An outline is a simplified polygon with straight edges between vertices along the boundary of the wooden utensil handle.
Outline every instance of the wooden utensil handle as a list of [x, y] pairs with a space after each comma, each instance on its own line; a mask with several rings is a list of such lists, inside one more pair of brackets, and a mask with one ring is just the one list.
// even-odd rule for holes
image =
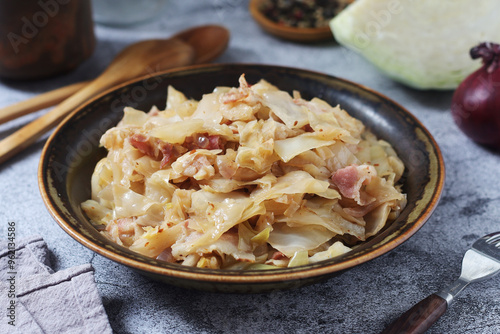
[[90, 82], [86, 81], [76, 83], [66, 86], [44, 93], [38, 95], [32, 98], [0, 109], [0, 124], [2, 124], [18, 117], [20, 117], [36, 111], [50, 107], [60, 103], [86, 86]]
[[98, 77], [82, 89], [42, 116], [4, 139], [0, 143], [0, 164], [4, 162], [33, 143], [46, 132], [62, 120], [76, 108], [97, 94], [121, 82], [146, 75], [151, 75], [158, 70], [178, 67], [192, 64], [195, 56], [193, 48], [182, 41], [174, 39], [166, 40], [148, 40], [135, 43], [127, 47], [119, 53], [105, 71]]
[[380, 334], [412, 334], [423, 333], [433, 325], [445, 312], [447, 308], [447, 304], [446, 300], [436, 294], [432, 294], [418, 303], [402, 315], [383, 331]]
[[0, 141], [0, 165], [32, 144], [45, 133], [57, 124], [82, 103], [99, 92], [102, 87], [99, 85], [89, 84], [82, 89], [42, 116], [23, 127], [7, 137]]

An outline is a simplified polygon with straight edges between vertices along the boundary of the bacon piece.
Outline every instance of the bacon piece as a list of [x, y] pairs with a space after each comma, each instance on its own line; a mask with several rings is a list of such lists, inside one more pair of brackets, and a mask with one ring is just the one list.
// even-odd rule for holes
[[188, 153], [178, 158], [172, 165], [172, 169], [181, 175], [192, 177], [197, 180], [207, 179], [211, 177], [215, 174], [215, 170], [213, 166], [215, 162], [215, 156], [210, 154], [210, 152], [206, 153], [208, 151], [201, 151], [193, 150]]
[[345, 167], [338, 170], [332, 175], [332, 180], [344, 197], [355, 200], [360, 205], [364, 206], [374, 201], [375, 199], [362, 192], [362, 186], [368, 184], [372, 179], [378, 175], [374, 167], [369, 165], [363, 165], [359, 166], [355, 165], [350, 165], [352, 166]]
[[172, 252], [171, 247], [168, 247], [159, 254], [156, 258], [158, 260], [164, 261], [166, 262], [175, 263], [176, 261], [172, 254]]
[[223, 146], [222, 138], [220, 136], [216, 135], [211, 135], [207, 137], [208, 139], [208, 145], [207, 149], [211, 150], [215, 149], [219, 149], [223, 148], [224, 144]]
[[174, 152], [172, 144], [163, 141], [157, 138], [146, 136], [142, 134], [134, 134], [128, 138], [132, 146], [137, 149], [143, 154], [147, 155], [156, 160], [161, 160], [160, 168], [164, 167], [171, 162]]
[[365, 206], [349, 207], [343, 209], [346, 213], [354, 217], [359, 218], [363, 217], [375, 208], [375, 207], [380, 204], [375, 202], [369, 204]]
[[222, 137], [218, 135], [198, 134], [194, 135], [186, 138], [183, 146], [189, 150], [202, 149], [212, 150], [217, 149], [223, 149], [225, 144]]
[[356, 192], [360, 190], [357, 189], [358, 177], [358, 171], [355, 165], [350, 166], [337, 170], [332, 176], [332, 180], [338, 188], [342, 195], [348, 198], [355, 198]]
[[219, 172], [223, 178], [228, 179], [230, 179], [236, 174], [238, 167], [237, 163], [233, 160], [229, 158], [225, 155], [220, 155], [222, 156], [218, 156], [216, 162]]
[[132, 235], [135, 233], [135, 229], [134, 220], [131, 218], [121, 218], [116, 221], [119, 233], [121, 234]]
[[288, 258], [282, 253], [283, 252], [277, 251], [273, 253], [271, 257], [272, 260], [280, 260]]
[[158, 139], [156, 139], [158, 147], [162, 155], [162, 157], [160, 165], [160, 169], [161, 169], [170, 163], [172, 159], [173, 155], [173, 145], [169, 143], [167, 143]]
[[154, 154], [154, 150], [150, 142], [150, 138], [147, 136], [140, 134], [134, 134], [128, 138], [132, 146], [137, 149], [142, 153], [151, 157], [155, 158]]

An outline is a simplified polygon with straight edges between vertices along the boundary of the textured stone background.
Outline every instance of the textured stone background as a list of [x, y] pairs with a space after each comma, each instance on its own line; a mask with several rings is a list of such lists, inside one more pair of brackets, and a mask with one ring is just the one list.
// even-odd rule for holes
[[[294, 290], [254, 295], [220, 294], [190, 291], [153, 282], [124, 267], [93, 253], [76, 242], [57, 226], [43, 205], [37, 186], [37, 166], [43, 143], [38, 143], [0, 168], [0, 183], [2, 187], [0, 206], [0, 238], [7, 235], [7, 221], [16, 221], [18, 238], [35, 234], [43, 236], [52, 252], [53, 268], [58, 270], [90, 262], [96, 269], [96, 279], [112, 328], [119, 333], [377, 333], [394, 318], [420, 300], [450, 283], [459, 276], [462, 255], [476, 238], [499, 229], [500, 193], [499, 156], [474, 144], [458, 131], [451, 118], [449, 108], [452, 92], [416, 91], [402, 86], [386, 78], [357, 55], [331, 42], [314, 45], [301, 45], [275, 39], [262, 31], [251, 18], [247, 10], [248, 1], [239, 0], [219, 0], [201, 1], [169, 1], [162, 16], [150, 23], [128, 28], [97, 27], [98, 45], [94, 56], [74, 72], [60, 77], [41, 81], [18, 83], [0, 81], [0, 108], [33, 95], [70, 83], [91, 78], [97, 75], [124, 45], [143, 38], [167, 37], [180, 30], [199, 24], [218, 23], [230, 29], [232, 36], [228, 51], [217, 61], [272, 64], [299, 67], [323, 72], [354, 81], [381, 92], [410, 110], [430, 131], [442, 149], [447, 171], [445, 189], [439, 206], [424, 227], [408, 241], [389, 254], [353, 269], [338, 277], [319, 284]], [[499, 276], [492, 279], [469, 286], [429, 333], [500, 333]], [[6, 135], [35, 116], [22, 118], [0, 127], [0, 135]]]

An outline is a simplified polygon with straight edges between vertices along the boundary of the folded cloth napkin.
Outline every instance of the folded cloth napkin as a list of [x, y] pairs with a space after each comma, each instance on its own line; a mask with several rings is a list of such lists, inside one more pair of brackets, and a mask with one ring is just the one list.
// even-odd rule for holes
[[33, 237], [13, 243], [0, 241], [0, 304], [1, 314], [0, 333], [76, 333], [88, 334], [101, 333], [112, 333], [103, 305], [94, 280], [94, 270], [90, 264], [81, 265], [54, 273], [50, 267], [47, 247], [42, 237]]

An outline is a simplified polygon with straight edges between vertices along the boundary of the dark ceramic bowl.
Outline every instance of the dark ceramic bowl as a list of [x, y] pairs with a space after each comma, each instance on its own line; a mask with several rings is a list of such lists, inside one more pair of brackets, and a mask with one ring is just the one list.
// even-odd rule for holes
[[[331, 76], [299, 69], [272, 66], [228, 64], [190, 67], [179, 71], [171, 71], [124, 84], [90, 101], [78, 109], [59, 126], [48, 140], [43, 151], [39, 169], [39, 185], [43, 199], [49, 211], [59, 225], [71, 236], [85, 246], [107, 258], [130, 267], [154, 279], [178, 286], [205, 290], [227, 292], [261, 292], [296, 287], [326, 279], [389, 252], [416, 233], [430, 216], [437, 204], [443, 187], [445, 174], [443, 160], [439, 149], [431, 135], [413, 115], [391, 100], [365, 87]], [[237, 86], [239, 77], [243, 72], [250, 84], [263, 78], [285, 91], [299, 90], [305, 99], [319, 97], [334, 105], [339, 105], [361, 121], [380, 138], [391, 143], [406, 166], [403, 189], [408, 199], [408, 205], [397, 219], [379, 234], [343, 256], [322, 262], [298, 267], [259, 271], [213, 270], [187, 267], [155, 260], [133, 252], [108, 240], [93, 227], [80, 208], [80, 203], [90, 197], [90, 178], [96, 163], [106, 152], [97, 146], [100, 136], [122, 118], [123, 106], [130, 105], [142, 110], [147, 110], [154, 105], [164, 109], [168, 84], [192, 98], [200, 99], [204, 93], [209, 93], [217, 86]]]

